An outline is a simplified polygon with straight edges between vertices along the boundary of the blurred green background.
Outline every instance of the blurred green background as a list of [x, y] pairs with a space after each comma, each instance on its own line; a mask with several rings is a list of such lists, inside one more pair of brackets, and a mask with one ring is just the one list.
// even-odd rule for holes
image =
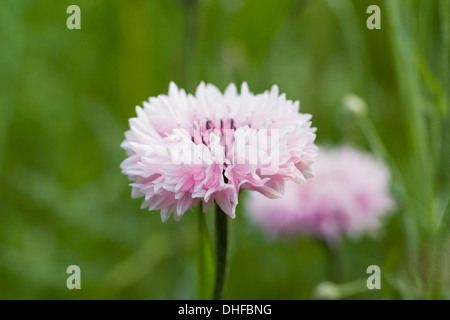
[[[388, 218], [382, 235], [375, 240], [366, 238], [343, 242], [331, 261], [322, 243], [312, 239], [282, 240], [269, 238], [248, 221], [241, 205], [235, 220], [231, 222], [231, 260], [225, 299], [312, 299], [315, 286], [328, 279], [341, 284], [367, 278], [366, 268], [374, 263], [382, 268], [382, 290], [364, 290], [341, 298], [376, 299], [419, 298], [445, 298], [448, 285], [449, 247], [446, 234], [448, 210], [449, 142], [448, 100], [449, 96], [449, 1], [308, 0], [168, 0], [98, 1], [2, 0], [0, 4], [0, 299], [195, 299], [196, 292], [196, 215], [189, 211], [180, 222], [169, 221], [163, 224], [158, 213], [139, 210], [141, 199], [131, 200], [127, 177], [121, 174], [119, 166], [126, 156], [119, 146], [128, 127], [128, 119], [135, 116], [134, 107], [151, 96], [167, 92], [170, 80], [192, 93], [201, 80], [217, 85], [222, 91], [229, 82], [247, 81], [252, 91], [258, 94], [276, 83], [289, 99], [301, 100], [301, 111], [313, 114], [313, 123], [318, 129], [317, 143], [351, 143], [364, 149], [374, 148], [354, 117], [343, 107], [342, 100], [347, 93], [359, 94], [368, 104], [369, 114], [402, 181], [394, 180], [393, 191], [398, 197], [398, 211]], [[381, 31], [366, 28], [367, 7], [373, 3], [381, 7]], [[81, 30], [68, 30], [66, 9], [71, 3], [81, 7]], [[68, 290], [66, 268], [74, 264], [81, 267], [81, 290]], [[437, 280], [429, 281], [428, 276], [437, 274]]]

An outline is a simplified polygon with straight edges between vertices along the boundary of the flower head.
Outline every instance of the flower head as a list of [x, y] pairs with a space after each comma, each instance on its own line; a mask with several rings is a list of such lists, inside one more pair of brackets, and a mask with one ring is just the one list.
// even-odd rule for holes
[[253, 193], [248, 196], [247, 207], [253, 221], [270, 233], [287, 235], [308, 234], [330, 241], [338, 240], [342, 235], [350, 235], [378, 228], [380, 224], [380, 218], [393, 208], [393, 201], [389, 193], [389, 171], [384, 163], [370, 155], [347, 146], [334, 149], [321, 149], [317, 161], [313, 164], [314, 178], [309, 180], [303, 185], [286, 184], [285, 197], [282, 199], [270, 200]]
[[299, 102], [287, 101], [284, 94], [279, 95], [278, 86], [273, 86], [271, 90], [255, 95], [249, 91], [247, 84], [243, 83], [239, 94], [234, 84], [230, 84], [223, 94], [213, 85], [201, 83], [197, 89], [195, 95], [188, 94], [171, 82], [169, 89], [169, 94], [151, 98], [140, 107], [136, 107], [137, 117], [130, 119], [130, 130], [125, 133], [126, 140], [120, 145], [128, 152], [128, 158], [121, 164], [122, 172], [131, 179], [132, 197], [144, 197], [142, 208], [147, 207], [151, 210], [160, 210], [163, 222], [174, 212], [176, 221], [190, 208], [202, 201], [205, 212], [215, 201], [225, 213], [234, 218], [240, 188], [255, 190], [268, 197], [279, 199], [283, 194], [285, 180], [292, 180], [300, 184], [311, 176], [310, 167], [317, 154], [317, 148], [314, 144], [315, 129], [311, 128], [310, 115], [299, 113]]

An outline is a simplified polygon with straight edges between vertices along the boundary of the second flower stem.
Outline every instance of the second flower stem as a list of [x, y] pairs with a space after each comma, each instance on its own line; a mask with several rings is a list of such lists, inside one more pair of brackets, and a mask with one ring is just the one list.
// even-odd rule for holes
[[219, 300], [222, 296], [225, 284], [227, 274], [228, 256], [228, 217], [216, 203], [215, 222], [215, 271], [216, 269], [213, 296], [213, 300]]

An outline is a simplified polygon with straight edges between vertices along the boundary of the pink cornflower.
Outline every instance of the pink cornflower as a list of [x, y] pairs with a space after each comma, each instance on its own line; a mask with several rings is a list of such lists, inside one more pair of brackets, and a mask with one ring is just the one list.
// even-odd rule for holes
[[230, 84], [223, 94], [213, 85], [201, 83], [197, 89], [195, 95], [188, 94], [171, 82], [169, 88], [169, 94], [151, 98], [140, 107], [136, 107], [137, 117], [130, 119], [130, 130], [125, 133], [126, 140], [120, 145], [128, 152], [128, 158], [121, 164], [122, 172], [131, 179], [132, 197], [144, 197], [142, 207], [151, 210], [160, 210], [163, 221], [167, 220], [173, 211], [176, 221], [190, 208], [202, 202], [204, 211], [208, 210], [215, 201], [226, 215], [234, 218], [240, 189], [248, 189], [257, 191], [267, 197], [274, 198], [282, 197], [285, 181], [290, 180], [301, 183], [311, 176], [310, 165], [317, 155], [317, 148], [314, 144], [315, 136], [315, 128], [311, 128], [310, 115], [299, 113], [299, 102], [287, 101], [284, 94], [279, 95], [278, 86], [273, 86], [271, 90], [255, 95], [250, 92], [246, 83], [242, 84], [239, 94], [234, 84]]
[[314, 177], [301, 186], [290, 183], [286, 184], [285, 197], [281, 199], [267, 199], [255, 193], [249, 194], [246, 203], [251, 219], [269, 233], [277, 235], [294, 235], [307, 234], [330, 241], [334, 241], [345, 235], [358, 234], [379, 228], [381, 219], [386, 213], [393, 209], [393, 201], [389, 192], [390, 175], [387, 166], [381, 161], [366, 153], [361, 152], [347, 146], [339, 148], [331, 149], [321, 148], [317, 159], [313, 166]]

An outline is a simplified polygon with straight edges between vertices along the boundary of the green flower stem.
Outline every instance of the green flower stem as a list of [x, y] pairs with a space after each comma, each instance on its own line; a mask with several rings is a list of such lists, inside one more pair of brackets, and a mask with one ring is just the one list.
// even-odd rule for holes
[[198, 217], [197, 254], [197, 298], [200, 300], [204, 300], [209, 299], [211, 294], [212, 288], [212, 281], [214, 272], [213, 255], [212, 245], [210, 239], [205, 219], [205, 215], [202, 211], [202, 207], [200, 204], [198, 207]]
[[213, 299], [217, 300], [221, 299], [223, 292], [225, 284], [227, 274], [228, 256], [228, 218], [227, 216], [216, 203], [215, 222], [215, 268], [216, 268], [214, 289], [213, 294]]
[[343, 269], [342, 262], [342, 258], [340, 254], [338, 246], [333, 246], [329, 243], [324, 240], [318, 240], [320, 244], [323, 248], [326, 256], [327, 273], [326, 275], [329, 281], [336, 283], [340, 283], [342, 281]]

